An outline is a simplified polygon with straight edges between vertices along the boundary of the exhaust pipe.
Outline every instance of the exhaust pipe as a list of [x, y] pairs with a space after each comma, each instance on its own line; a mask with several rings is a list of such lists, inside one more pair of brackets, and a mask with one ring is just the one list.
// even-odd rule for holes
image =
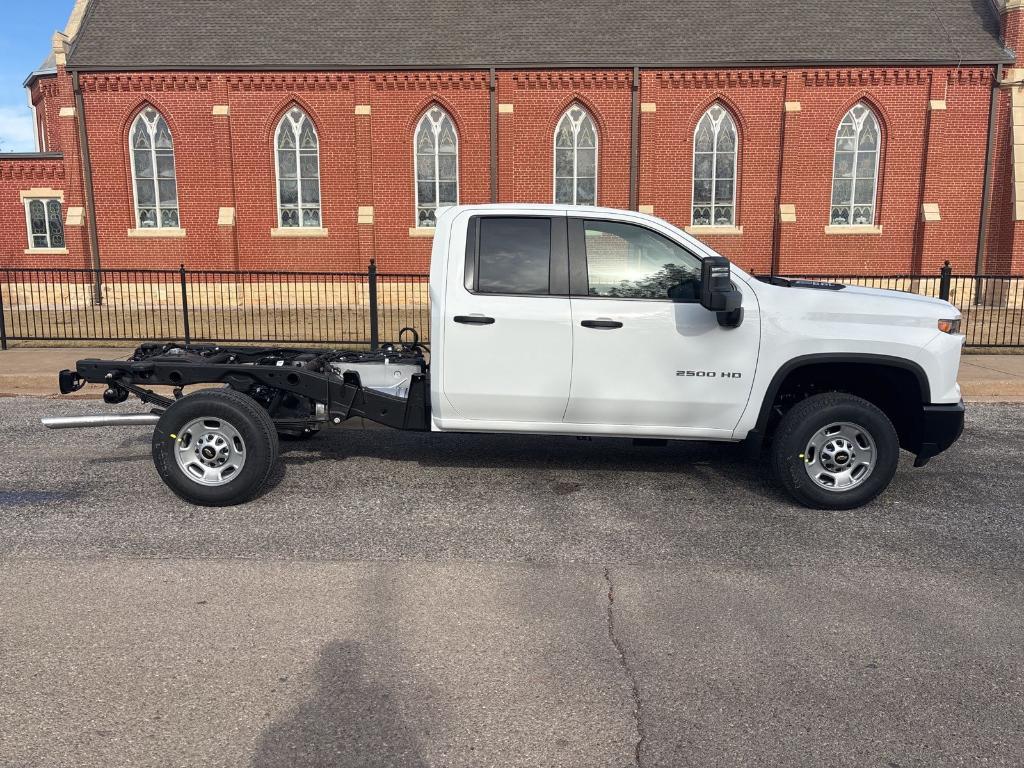
[[160, 414], [133, 414], [129, 415], [105, 415], [62, 417], [48, 417], [41, 420], [42, 425], [49, 429], [62, 429], [125, 426], [155, 426], [160, 418]]

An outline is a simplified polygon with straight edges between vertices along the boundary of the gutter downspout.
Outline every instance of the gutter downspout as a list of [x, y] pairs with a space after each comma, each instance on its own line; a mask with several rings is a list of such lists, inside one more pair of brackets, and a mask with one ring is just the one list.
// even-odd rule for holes
[[629, 206], [631, 210], [638, 210], [639, 141], [639, 108], [640, 86], [640, 66], [633, 66], [631, 97], [631, 137]]
[[495, 68], [491, 67], [489, 71], [489, 117], [490, 165], [490, 203], [497, 203], [498, 199], [498, 158], [497, 135], [498, 131], [497, 118], [497, 85]]
[[[994, 143], [996, 124], [998, 98], [1003, 72], [1003, 64], [998, 64], [995, 69], [995, 74], [990, 102], [988, 130], [984, 169], [983, 185], [978, 242], [975, 266], [975, 274], [979, 275], [983, 273], [985, 251], [988, 232], [988, 215], [990, 206], [991, 190], [991, 171], [993, 163]], [[976, 290], [975, 301], [979, 298]]]
[[787, 72], [784, 82], [783, 91], [783, 106], [780, 125], [778, 158], [776, 171], [777, 175], [775, 192], [772, 243], [770, 258], [769, 274], [772, 278], [777, 274], [780, 265], [781, 245], [781, 227], [782, 223], [780, 209], [783, 190], [783, 176], [784, 170], [786, 125], [788, 117], [784, 104], [789, 97], [788, 89], [789, 85]]
[[101, 276], [100, 275], [101, 263], [96, 215], [92, 170], [89, 148], [83, 95], [81, 91], [78, 70], [72, 72], [72, 85], [74, 95], [84, 182], [92, 267], [94, 271], [94, 303], [98, 305], [102, 304]]
[[[929, 108], [925, 114], [925, 118], [920, 171], [918, 177], [917, 213], [912, 235], [912, 244], [910, 268], [910, 273], [916, 275], [922, 273], [923, 254], [925, 242], [925, 224], [923, 212], [926, 200], [930, 153], [934, 112]], [[928, 77], [929, 99], [931, 99], [935, 78], [934, 71]], [[910, 289], [914, 293], [918, 293], [918, 281], [913, 280]], [[942, 76], [948, 78], [948, 72]]]

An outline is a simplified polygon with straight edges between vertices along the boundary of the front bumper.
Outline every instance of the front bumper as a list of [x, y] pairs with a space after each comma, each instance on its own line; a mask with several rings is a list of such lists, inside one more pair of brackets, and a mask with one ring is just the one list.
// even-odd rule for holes
[[922, 407], [920, 430], [921, 439], [914, 467], [924, 467], [930, 459], [949, 448], [961, 436], [964, 426], [965, 408], [963, 400], [958, 403], [950, 405], [926, 405]]

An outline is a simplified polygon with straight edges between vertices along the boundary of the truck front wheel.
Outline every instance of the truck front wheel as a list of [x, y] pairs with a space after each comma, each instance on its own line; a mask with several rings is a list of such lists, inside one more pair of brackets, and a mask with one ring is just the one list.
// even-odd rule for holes
[[888, 486], [897, 468], [900, 447], [897, 432], [884, 412], [863, 398], [841, 393], [827, 393], [812, 396], [800, 402], [785, 414], [778, 427], [771, 448], [771, 461], [775, 476], [788, 493], [801, 504], [812, 508], [838, 510], [855, 508], [870, 502]]
[[153, 435], [152, 452], [157, 472], [168, 487], [182, 499], [201, 506], [228, 506], [241, 503], [253, 497], [261, 490], [278, 458], [278, 440], [273, 421], [262, 407], [246, 395], [227, 389], [210, 389], [191, 394], [175, 402], [161, 416]]

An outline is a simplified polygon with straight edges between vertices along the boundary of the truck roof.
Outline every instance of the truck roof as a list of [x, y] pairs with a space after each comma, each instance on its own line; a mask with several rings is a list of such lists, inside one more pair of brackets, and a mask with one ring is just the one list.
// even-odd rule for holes
[[438, 207], [437, 216], [454, 215], [463, 211], [514, 212], [518, 213], [529, 212], [552, 214], [592, 215], [599, 216], [609, 214], [627, 214], [641, 218], [662, 221], [655, 216], [632, 210], [598, 206], [589, 206], [562, 204], [521, 203], [486, 203], [478, 204]]

